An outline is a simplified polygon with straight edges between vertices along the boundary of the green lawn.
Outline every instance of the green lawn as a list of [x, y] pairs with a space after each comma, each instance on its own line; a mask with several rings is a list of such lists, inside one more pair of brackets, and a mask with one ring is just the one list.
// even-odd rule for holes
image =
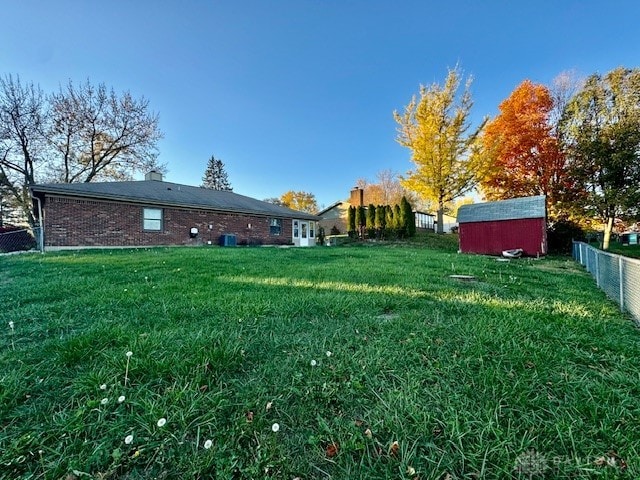
[[[607, 300], [580, 266], [565, 258], [500, 262], [488, 257], [458, 255], [453, 244], [440, 249], [397, 245], [291, 249], [267, 248], [188, 248], [68, 252], [0, 257], [0, 479], [99, 479], [196, 478], [249, 479], [371, 479], [640, 478], [640, 334], [634, 323]], [[451, 274], [476, 276], [476, 281], [466, 282], [449, 278]]]
[[640, 245], [627, 245], [625, 246], [617, 242], [612, 242], [610, 245], [609, 252], [620, 255], [633, 258], [640, 258]]

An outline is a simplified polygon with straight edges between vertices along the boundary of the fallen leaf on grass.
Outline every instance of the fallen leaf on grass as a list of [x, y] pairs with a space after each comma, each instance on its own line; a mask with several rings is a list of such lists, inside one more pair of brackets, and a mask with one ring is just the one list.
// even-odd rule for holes
[[245, 416], [246, 416], [246, 421], [249, 423], [253, 421], [254, 416], [254, 412], [252, 411], [248, 411]]
[[396, 457], [398, 456], [399, 448], [399, 443], [396, 441], [394, 441], [391, 445], [389, 449], [389, 455]]
[[273, 402], [269, 401], [268, 403], [267, 401], [266, 407], [266, 411], [268, 411], [272, 408]]
[[355, 421], [355, 426], [360, 427], [364, 424], [363, 420], [357, 419]]
[[610, 451], [604, 456], [598, 457], [593, 463], [597, 466], [601, 466], [618, 467], [622, 470], [625, 470], [628, 466], [625, 460], [618, 455], [615, 451]]
[[325, 451], [326, 455], [328, 458], [332, 458], [336, 456], [338, 452], [339, 448], [337, 443], [331, 443], [326, 447]]
[[364, 431], [364, 435], [368, 438], [371, 439], [372, 437], [372, 431], [368, 428]]

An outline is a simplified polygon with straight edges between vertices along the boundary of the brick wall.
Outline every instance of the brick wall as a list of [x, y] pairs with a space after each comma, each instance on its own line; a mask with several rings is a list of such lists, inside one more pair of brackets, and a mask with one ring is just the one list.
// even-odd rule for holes
[[[143, 205], [91, 200], [47, 195], [44, 204], [45, 245], [53, 247], [64, 246], [144, 246], [167, 245], [200, 245], [209, 241], [218, 245], [221, 234], [235, 234], [239, 245], [257, 244], [292, 244], [292, 222], [290, 218], [282, 218], [281, 235], [270, 235], [270, 221], [272, 217], [238, 214], [228, 214], [207, 210], [167, 207], [163, 208], [163, 229], [156, 232], [143, 230]], [[198, 228], [200, 234], [195, 238], [190, 238], [190, 230], [194, 227]], [[150, 208], [160, 208], [154, 205], [146, 205]]]

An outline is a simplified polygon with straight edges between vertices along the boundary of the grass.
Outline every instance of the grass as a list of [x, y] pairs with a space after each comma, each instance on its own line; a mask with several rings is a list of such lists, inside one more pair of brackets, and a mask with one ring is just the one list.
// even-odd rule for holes
[[[457, 255], [452, 243], [439, 249], [400, 245], [302, 249], [246, 248], [191, 248], [67, 252], [0, 257], [0, 327], [0, 442], [0, 478], [49, 479], [235, 478], [368, 479], [639, 478], [640, 336], [630, 319], [620, 313], [579, 266], [565, 258], [500, 262], [488, 257]], [[458, 282], [450, 274], [474, 275], [477, 281]]]
[[618, 242], [611, 242], [610, 246], [608, 251], [612, 253], [628, 257], [635, 258], [640, 258], [640, 245], [628, 245], [624, 246]]

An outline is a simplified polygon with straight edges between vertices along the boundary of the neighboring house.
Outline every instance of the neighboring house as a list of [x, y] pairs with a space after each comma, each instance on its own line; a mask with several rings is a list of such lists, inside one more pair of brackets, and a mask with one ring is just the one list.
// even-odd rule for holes
[[320, 221], [318, 223], [319, 228], [323, 228], [325, 235], [330, 235], [332, 231], [341, 234], [347, 233], [347, 211], [350, 205], [349, 202], [343, 201], [339, 201], [317, 213], [318, 217], [320, 217]]
[[[443, 232], [446, 233], [450, 233], [455, 230], [455, 228], [459, 227], [456, 217], [453, 217], [449, 215], [445, 214], [443, 214]], [[435, 227], [437, 230], [437, 220], [435, 223]]]
[[[320, 218], [319, 227], [324, 228], [325, 235], [330, 235], [333, 228], [337, 229], [340, 234], [346, 234], [348, 230], [347, 222], [348, 210], [351, 205], [356, 207], [361, 205], [368, 208], [364, 201], [364, 193], [363, 189], [356, 187], [350, 191], [350, 197], [348, 201], [339, 201], [322, 210], [317, 214]], [[434, 215], [424, 212], [414, 210], [416, 226], [417, 230], [430, 231], [434, 231]]]
[[227, 191], [220, 191], [162, 181], [162, 176], [156, 172], [150, 172], [143, 181], [33, 185], [31, 191], [37, 218], [42, 213], [45, 247], [96, 247], [218, 244], [222, 242], [228, 245], [282, 245], [315, 246], [317, 216], [279, 206]]
[[546, 218], [545, 196], [533, 196], [492, 202], [464, 205], [458, 209], [458, 215], [460, 250], [464, 253], [473, 253], [495, 255], [499, 255], [505, 250], [522, 249], [524, 254], [530, 256], [543, 255], [547, 253]]

